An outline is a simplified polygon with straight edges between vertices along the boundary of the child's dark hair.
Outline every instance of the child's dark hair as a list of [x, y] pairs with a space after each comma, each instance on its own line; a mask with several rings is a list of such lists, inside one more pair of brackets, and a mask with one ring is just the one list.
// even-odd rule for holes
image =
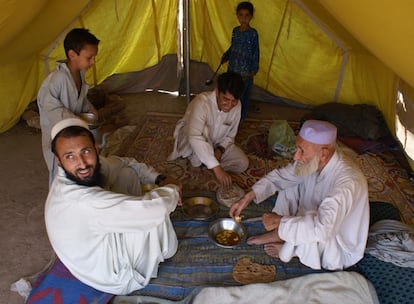
[[91, 33], [90, 33], [88, 29], [82, 28], [74, 28], [67, 34], [64, 40], [64, 47], [66, 55], [67, 57], [68, 55], [69, 50], [74, 50], [78, 55], [82, 49], [86, 45], [88, 44], [93, 45], [98, 45], [100, 41]]
[[247, 1], [243, 1], [245, 2], [241, 2], [237, 5], [236, 12], [237, 14], [240, 10], [244, 9], [248, 10], [251, 15], [253, 16], [254, 12], [254, 8], [253, 4]]
[[56, 146], [56, 142], [59, 137], [69, 138], [81, 136], [85, 136], [89, 137], [93, 144], [94, 146], [95, 144], [95, 139], [92, 133], [88, 130], [82, 127], [78, 126], [72, 126], [65, 128], [58, 133], [56, 135], [52, 141], [51, 144], [51, 149], [53, 153], [57, 156]]
[[240, 98], [244, 92], [245, 85], [243, 80], [240, 74], [233, 72], [226, 72], [224, 73], [219, 75], [217, 79], [217, 88], [219, 92], [224, 93], [228, 92], [233, 95], [234, 99], [240, 99]]

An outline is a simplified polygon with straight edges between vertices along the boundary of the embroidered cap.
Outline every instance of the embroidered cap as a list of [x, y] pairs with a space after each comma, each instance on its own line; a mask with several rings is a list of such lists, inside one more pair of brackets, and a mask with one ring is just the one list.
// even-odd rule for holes
[[52, 129], [51, 132], [51, 138], [52, 142], [53, 140], [59, 132], [68, 127], [73, 126], [79, 126], [89, 130], [88, 123], [85, 121], [81, 119], [77, 118], [68, 118], [63, 120], [62, 120], [55, 124]]
[[298, 134], [305, 140], [312, 143], [321, 145], [334, 143], [336, 140], [337, 132], [337, 128], [332, 124], [326, 121], [314, 120], [306, 120], [303, 125]]

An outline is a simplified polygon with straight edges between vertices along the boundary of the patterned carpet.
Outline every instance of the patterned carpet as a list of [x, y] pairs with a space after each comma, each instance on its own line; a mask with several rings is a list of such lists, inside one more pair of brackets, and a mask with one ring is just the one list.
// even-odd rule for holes
[[[173, 145], [173, 133], [177, 120], [181, 117], [173, 114], [149, 113], [141, 129], [134, 134], [131, 141], [126, 141], [119, 155], [133, 157], [140, 161], [151, 165], [161, 172], [172, 176], [180, 180], [183, 184], [183, 193], [203, 191], [215, 192], [219, 185], [211, 171], [205, 168], [193, 168], [187, 160], [181, 159], [171, 162], [165, 161], [171, 152]], [[366, 154], [358, 154], [346, 146], [342, 145], [346, 154], [350, 155], [359, 164], [367, 179], [369, 186], [369, 193], [370, 201], [377, 201], [390, 202], [400, 210], [404, 222], [414, 225], [414, 182], [409, 180], [407, 173], [391, 155], [385, 152], [378, 155]], [[260, 178], [273, 169], [286, 165], [290, 161], [279, 157], [274, 156], [268, 157], [255, 155], [251, 145], [260, 143], [260, 139], [265, 140], [267, 132], [272, 122], [268, 121], [248, 119], [240, 124], [236, 141], [248, 154], [250, 164], [248, 170], [240, 174], [233, 174], [232, 178], [242, 189], [247, 190]], [[292, 129], [296, 132], [299, 126], [299, 122], [290, 122]]]

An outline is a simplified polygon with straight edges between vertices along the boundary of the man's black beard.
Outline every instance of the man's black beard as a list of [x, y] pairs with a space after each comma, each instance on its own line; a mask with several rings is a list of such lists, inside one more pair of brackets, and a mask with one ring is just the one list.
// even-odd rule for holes
[[79, 185], [91, 187], [96, 186], [102, 187], [103, 185], [103, 177], [100, 171], [101, 166], [98, 158], [96, 165], [93, 175], [83, 180], [78, 178], [74, 175], [73, 175], [64, 168], [63, 168], [65, 172], [67, 178], [73, 181], [77, 184]]

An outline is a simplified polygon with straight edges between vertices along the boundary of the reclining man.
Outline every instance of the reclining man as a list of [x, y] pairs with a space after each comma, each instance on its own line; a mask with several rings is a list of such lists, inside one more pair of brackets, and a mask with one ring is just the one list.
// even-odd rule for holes
[[[181, 186], [172, 184], [173, 179], [164, 177], [151, 168], [132, 159], [115, 157], [104, 158], [99, 156], [93, 135], [88, 129], [87, 123], [77, 118], [69, 118], [59, 122], [51, 129], [52, 140], [51, 147], [59, 166], [58, 173], [51, 186], [45, 206], [45, 219], [48, 236], [52, 246], [58, 257], [74, 276], [84, 283], [98, 290], [119, 295], [127, 294], [146, 286], [151, 278], [156, 277], [159, 263], [173, 256], [177, 249], [178, 241], [170, 219], [170, 214], [180, 202]], [[141, 182], [151, 183], [158, 182], [159, 187], [139, 197]]]
[[228, 172], [240, 173], [246, 170], [249, 164], [247, 156], [234, 142], [236, 137], [241, 116], [241, 107], [240, 98], [244, 91], [244, 84], [242, 78], [239, 74], [231, 72], [227, 72], [218, 76], [217, 83], [217, 87], [214, 91], [201, 93], [194, 98], [189, 105], [183, 118], [178, 121], [174, 133], [175, 142], [173, 151], [167, 160], [174, 160], [180, 157], [189, 158], [193, 167], [198, 167], [204, 164], [208, 169], [212, 170], [215, 176], [222, 186], [226, 188], [231, 185], [232, 180]]
[[241, 212], [253, 199], [258, 204], [278, 191], [277, 199], [272, 213], [266, 213], [261, 217], [265, 228], [268, 232], [262, 235], [250, 237], [247, 242], [252, 245], [264, 245], [265, 252], [272, 257], [279, 257], [282, 261], [287, 262], [293, 257], [297, 256], [303, 264], [315, 269], [325, 268], [331, 270], [336, 270], [350, 267], [359, 261], [363, 256], [368, 235], [369, 221], [368, 187], [364, 175], [355, 163], [345, 157], [336, 146], [336, 137], [337, 131], [335, 126], [325, 121], [308, 120], [303, 125], [296, 139], [297, 150], [294, 156], [295, 162], [284, 168], [274, 170], [258, 181], [242, 199], [232, 205], [229, 213], [231, 217], [240, 216]]

